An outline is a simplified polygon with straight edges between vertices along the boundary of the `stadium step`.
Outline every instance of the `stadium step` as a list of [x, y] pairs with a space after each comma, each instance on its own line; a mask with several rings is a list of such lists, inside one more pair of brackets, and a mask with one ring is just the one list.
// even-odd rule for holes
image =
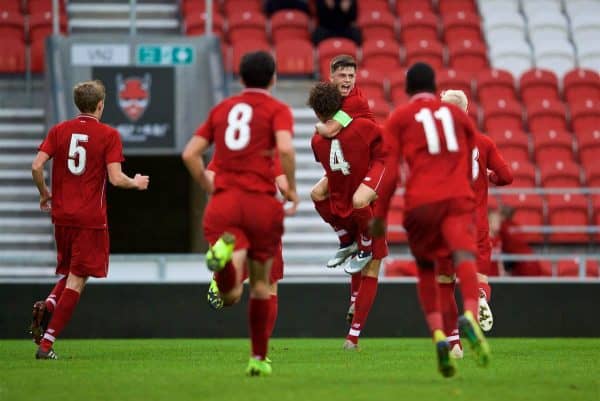
[[0, 138], [7, 139], [35, 139], [40, 143], [44, 136], [45, 125], [41, 124], [17, 123], [8, 123], [0, 122]]
[[19, 169], [30, 170], [33, 158], [33, 153], [28, 156], [21, 154], [0, 154], [0, 169]]
[[0, 218], [0, 232], [4, 233], [19, 234], [52, 234], [53, 230], [51, 222], [50, 216], [45, 217], [35, 218], [20, 218], [12, 217]]

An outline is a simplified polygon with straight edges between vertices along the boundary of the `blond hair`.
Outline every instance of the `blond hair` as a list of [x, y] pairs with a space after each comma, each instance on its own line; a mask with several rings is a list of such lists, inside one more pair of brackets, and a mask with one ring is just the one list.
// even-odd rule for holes
[[441, 93], [441, 101], [449, 103], [456, 105], [462, 109], [466, 112], [468, 105], [468, 100], [466, 95], [463, 90], [459, 90], [449, 89]]

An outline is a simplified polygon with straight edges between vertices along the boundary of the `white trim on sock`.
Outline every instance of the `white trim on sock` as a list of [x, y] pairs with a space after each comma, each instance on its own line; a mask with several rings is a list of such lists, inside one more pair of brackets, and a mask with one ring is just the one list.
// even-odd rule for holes
[[47, 298], [46, 301], [51, 303], [55, 308], [57, 304], [57, 303], [55, 299], [51, 296]]
[[452, 341], [456, 341], [460, 340], [460, 336], [458, 335], [451, 335], [453, 336], [448, 336], [447, 339], [450, 343]]
[[50, 334], [49, 333], [45, 333], [43, 337], [43, 339], [47, 340], [53, 343], [55, 342], [56, 338]]
[[360, 332], [362, 331], [354, 329], [351, 328], [349, 331], [349, 335], [351, 336], [355, 336], [356, 337], [360, 336]]

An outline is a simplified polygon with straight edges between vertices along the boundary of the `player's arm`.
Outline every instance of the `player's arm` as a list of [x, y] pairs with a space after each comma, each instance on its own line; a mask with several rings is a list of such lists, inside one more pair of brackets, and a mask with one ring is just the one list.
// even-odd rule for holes
[[206, 169], [202, 157], [204, 153], [210, 145], [209, 141], [202, 136], [194, 135], [187, 144], [182, 154], [182, 158], [185, 165], [193, 179], [208, 193], [212, 193], [214, 190], [213, 182], [210, 178], [210, 174], [206, 175]]
[[123, 173], [121, 163], [119, 162], [113, 162], [108, 164], [107, 165], [108, 174], [109, 178], [109, 182], [114, 186], [125, 189], [129, 189], [146, 190], [149, 184], [149, 177], [145, 175], [137, 174], [132, 178]]
[[295, 151], [293, 146], [292, 135], [291, 131], [287, 130], [275, 130], [276, 146], [281, 166], [287, 180], [288, 188], [284, 196], [288, 201], [292, 202], [292, 206], [286, 210], [286, 214], [290, 215], [295, 214], [299, 201], [299, 199], [296, 191], [295, 170]]
[[341, 129], [347, 127], [352, 121], [352, 117], [342, 110], [339, 110], [333, 117], [332, 119], [325, 122], [318, 122], [315, 127], [318, 133], [324, 137], [329, 138], [333, 138], [339, 133]]
[[47, 162], [50, 158], [48, 154], [43, 151], [39, 151], [32, 163], [32, 177], [35, 184], [39, 192], [40, 196], [40, 209], [44, 211], [49, 211], [50, 209], [51, 193], [45, 182], [44, 175], [44, 167]]
[[495, 144], [490, 139], [490, 143], [488, 157], [488, 164], [487, 168], [491, 170], [488, 175], [489, 181], [498, 186], [502, 186], [511, 184], [513, 180], [513, 176], [512, 172], [510, 168], [499, 152]]

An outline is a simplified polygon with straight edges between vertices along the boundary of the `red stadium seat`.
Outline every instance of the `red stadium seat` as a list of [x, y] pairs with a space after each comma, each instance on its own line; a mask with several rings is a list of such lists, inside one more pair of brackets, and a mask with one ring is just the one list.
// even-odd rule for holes
[[524, 161], [528, 162], [530, 158], [529, 155], [529, 139], [527, 135], [520, 131], [503, 130], [499, 131], [494, 131], [487, 133], [496, 144], [500, 152], [500, 153], [507, 162], [517, 161], [519, 162]]
[[595, 188], [600, 188], [600, 165], [597, 161], [587, 165], [583, 165], [585, 171], [586, 181], [588, 186]]
[[493, 131], [502, 130], [521, 131], [523, 126], [521, 105], [515, 100], [500, 98], [487, 103], [482, 103], [484, 118], [484, 130], [488, 132]]
[[476, 13], [459, 11], [443, 15], [442, 25], [443, 27], [443, 36], [446, 43], [448, 44], [465, 40], [478, 41], [482, 41], [480, 18]]
[[229, 40], [232, 44], [241, 40], [258, 40], [265, 41], [267, 40], [266, 29], [265, 29], [267, 20], [263, 14], [259, 11], [244, 11], [242, 12], [236, 12], [228, 15], [227, 24], [228, 22], [228, 34]]
[[0, 5], [0, 13], [4, 11], [10, 11], [14, 12], [21, 13], [22, 9], [21, 7], [22, 5], [22, 1], [20, 0], [3, 0], [1, 4]]
[[384, 273], [385, 277], [417, 277], [417, 266], [415, 261], [397, 260], [386, 260], [384, 267]]
[[30, 49], [31, 63], [31, 71], [34, 73], [43, 73], [45, 70], [45, 39], [41, 39], [35, 41], [31, 43]]
[[362, 60], [361, 67], [368, 68], [374, 70], [379, 70], [383, 75], [387, 75], [401, 68], [400, 55], [400, 48], [398, 44], [395, 40], [385, 39], [380, 39], [376, 40], [363, 42], [362, 53]]
[[585, 69], [576, 69], [569, 72], [564, 76], [563, 87], [565, 98], [569, 104], [580, 101], [582, 99], [600, 99], [600, 74], [596, 71]]
[[600, 126], [600, 100], [588, 99], [587, 99], [571, 104], [571, 119], [573, 130], [577, 133], [597, 130]]
[[[184, 17], [188, 17], [195, 14], [203, 14], [206, 10], [206, 2], [201, 0], [182, 0], [180, 8], [181, 8], [181, 12]], [[213, 4], [213, 12], [218, 13], [219, 11], [217, 6]]]
[[[52, 0], [26, 0], [27, 8], [27, 14], [36, 14], [50, 12], [48, 13], [53, 13]], [[61, 0], [58, 1], [59, 7], [59, 11], [62, 17], [66, 16], [66, 11], [65, 2]]]
[[535, 159], [538, 164], [553, 160], [573, 160], [575, 159], [573, 151], [573, 138], [571, 134], [563, 131], [550, 130], [544, 132], [534, 133], [533, 137], [534, 143]]
[[262, 7], [261, 0], [226, 0], [224, 3], [224, 9], [225, 15], [229, 18], [241, 12], [249, 11], [253, 13], [262, 13]]
[[14, 39], [4, 39], [0, 48], [0, 73], [25, 73], [25, 46], [22, 40]]
[[365, 14], [368, 14], [374, 11], [378, 11], [382, 13], [386, 13], [391, 14], [392, 10], [391, 10], [389, 2], [386, 0], [358, 0], [358, 17], [359, 21]]
[[[559, 195], [548, 195], [547, 199], [548, 203], [548, 223], [555, 228], [560, 228], [560, 226], [588, 226], [588, 200], [584, 195], [564, 194]], [[552, 234], [549, 236], [550, 241], [560, 243], [576, 243], [587, 242], [590, 236], [586, 233], [569, 233], [563, 232]]]
[[578, 164], [571, 160], [567, 159], [568, 160], [555, 160], [546, 162], [539, 165], [541, 182], [541, 185], [545, 187], [570, 188], [581, 186], [581, 170], [579, 164]]
[[336, 56], [343, 54], [351, 55], [352, 57], [357, 58], [358, 49], [356, 45], [352, 40], [344, 38], [330, 38], [322, 41], [318, 44], [317, 51], [319, 60], [321, 79], [327, 79], [330, 74], [330, 61]]
[[472, 74], [460, 70], [450, 69], [446, 69], [436, 73], [436, 79], [438, 90], [442, 91], [450, 89], [456, 89], [464, 91], [467, 96], [470, 104], [473, 97], [472, 90]]
[[[593, 224], [596, 226], [600, 226], [600, 194], [596, 194], [598, 195], [593, 195], [591, 196], [592, 204], [593, 219]], [[597, 242], [600, 241], [600, 232], [594, 235]]]
[[314, 48], [311, 42], [307, 39], [288, 39], [286, 40], [281, 40], [275, 44], [276, 63], [277, 67], [277, 73], [281, 75], [293, 75], [297, 76], [302, 75], [306, 76], [314, 74]]
[[439, 0], [438, 5], [439, 10], [442, 15], [452, 14], [453, 13], [460, 12], [477, 13], [477, 6], [473, 0]]
[[266, 41], [254, 40], [241, 40], [232, 44], [231, 49], [231, 65], [227, 66], [227, 68], [237, 75], [239, 72], [239, 65], [243, 55], [249, 52], [261, 50], [266, 51], [271, 51], [271, 46]]
[[465, 39], [465, 40], [454, 42], [448, 44], [449, 56], [449, 66], [453, 68], [473, 73], [488, 67], [488, 62], [485, 45], [481, 40], [473, 41], [469, 39]]
[[368, 98], [367, 96], [368, 103], [371, 110], [375, 116], [376, 121], [381, 124], [384, 123], [388, 116], [391, 111], [391, 107], [385, 98]]
[[433, 69], [440, 69], [444, 66], [443, 46], [440, 42], [422, 39], [424, 40], [419, 40], [410, 42], [406, 42], [406, 64], [409, 66], [418, 61], [424, 62], [430, 64]]
[[423, 40], [430, 41], [438, 41], [438, 19], [437, 14], [426, 12], [420, 11], [409, 12], [400, 16], [400, 34], [403, 41], [407, 46], [411, 45], [414, 42], [418, 42]]
[[[575, 259], [564, 260], [558, 261], [557, 268], [557, 272], [559, 277], [579, 277], [580, 259], [577, 258]], [[584, 265], [585, 269], [584, 273], [585, 277], [599, 277], [598, 266], [598, 262], [593, 260], [587, 260]]]
[[433, 13], [433, 8], [431, 0], [397, 0], [396, 3], [396, 10], [397, 14], [401, 17], [418, 11], [429, 14]]
[[[43, 12], [30, 15], [29, 20], [29, 41], [32, 42], [45, 39], [48, 36], [52, 34], [53, 30], [53, 21], [51, 12]], [[67, 30], [67, 19], [65, 15], [61, 15], [59, 23], [60, 31], [65, 34]]]
[[309, 26], [310, 23], [309, 18], [305, 13], [297, 10], [281, 10], [273, 14], [271, 18], [271, 33], [274, 43], [277, 43], [282, 40], [293, 39], [303, 39], [308, 40], [310, 39]]
[[578, 145], [580, 159], [584, 165], [589, 165], [593, 163], [597, 163], [600, 153], [600, 129], [592, 131], [585, 131], [577, 133], [576, 134]]
[[384, 87], [385, 76], [376, 70], [372, 70], [365, 68], [360, 68], [357, 72], [356, 83], [359, 88], [364, 92], [368, 92], [374, 95], [366, 97], [375, 97], [382, 98], [386, 97], [385, 94], [385, 85]]
[[[190, 36], [201, 35], [205, 35], [205, 29], [207, 13], [190, 13], [185, 17], [184, 22], [184, 31], [186, 35]], [[224, 24], [223, 18], [218, 13], [213, 13], [213, 21], [212, 32], [218, 36], [222, 38], [224, 32], [223, 28]]]
[[[500, 199], [500, 203], [514, 209], [513, 221], [521, 226], [540, 226], [544, 225], [543, 210], [543, 199], [540, 195], [530, 194], [522, 194], [501, 195]], [[543, 235], [538, 233], [523, 233], [523, 239], [528, 242], [539, 242], [543, 241]]]
[[396, 105], [403, 104], [408, 100], [408, 96], [405, 91], [405, 86], [406, 74], [404, 70], [400, 70], [393, 73], [389, 76], [389, 82], [391, 99], [395, 106]]
[[361, 30], [364, 42], [381, 39], [388, 40], [395, 40], [396, 36], [396, 18], [389, 12], [383, 12], [379, 10], [373, 10], [366, 13], [361, 13], [361, 14], [358, 20], [358, 25]]
[[500, 99], [516, 99], [515, 85], [513, 76], [509, 71], [498, 69], [485, 70], [477, 76], [477, 92], [481, 103], [483, 103]]
[[528, 161], [510, 161], [509, 165], [512, 171], [514, 179], [510, 187], [523, 188], [533, 187], [537, 185], [536, 172], [535, 165]]
[[563, 103], [558, 100], [547, 99], [541, 98], [543, 99], [536, 99], [526, 104], [528, 122], [529, 128], [531, 132], [542, 132], [551, 130], [562, 131], [567, 131], [567, 125], [565, 117], [566, 113], [566, 110]]
[[404, 200], [403, 196], [399, 195], [393, 195], [390, 205], [390, 210], [388, 216], [388, 227], [387, 238], [388, 242], [393, 243], [399, 243], [406, 242], [406, 234], [403, 228], [403, 222]]
[[24, 19], [20, 12], [12, 10], [6, 10], [2, 9], [0, 12], [0, 36], [3, 40], [5, 39], [14, 39], [24, 41], [25, 36], [24, 23]]
[[588, 259], [586, 263], [586, 277], [591, 277], [596, 278], [600, 277], [600, 265], [598, 261], [596, 260], [592, 260]]
[[479, 105], [475, 102], [470, 102], [468, 106], [467, 113], [471, 118], [473, 121], [477, 129], [480, 129], [480, 114], [479, 109], [480, 109]]
[[559, 100], [558, 79], [555, 73], [549, 70], [536, 68], [527, 71], [521, 75], [519, 87], [522, 99], [527, 104], [538, 99], [546, 99]]

